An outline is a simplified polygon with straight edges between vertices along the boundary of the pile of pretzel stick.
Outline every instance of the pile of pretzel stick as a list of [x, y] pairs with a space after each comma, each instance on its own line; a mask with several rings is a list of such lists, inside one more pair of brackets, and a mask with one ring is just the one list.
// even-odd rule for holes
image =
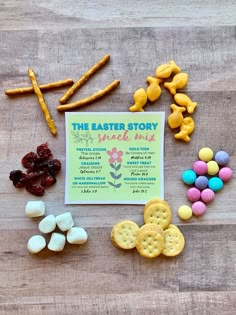
[[55, 123], [51, 116], [49, 109], [44, 99], [43, 92], [48, 91], [52, 89], [66, 86], [70, 86], [68, 90], [65, 93], [60, 99], [60, 105], [57, 106], [57, 110], [60, 112], [72, 110], [92, 103], [106, 95], [115, 89], [119, 86], [120, 82], [119, 80], [114, 80], [104, 88], [87, 97], [71, 103], [67, 103], [70, 98], [74, 95], [77, 90], [88, 81], [88, 79], [106, 64], [110, 59], [110, 55], [106, 55], [101, 59], [86, 72], [75, 82], [71, 79], [66, 79], [61, 81], [53, 82], [46, 84], [39, 85], [36, 76], [32, 68], [28, 69], [28, 75], [31, 81], [32, 86], [28, 87], [22, 87], [13, 89], [9, 89], [5, 90], [5, 94], [9, 96], [15, 96], [25, 94], [33, 93], [37, 96], [38, 102], [44, 115], [45, 119], [50, 130], [52, 135], [56, 136], [57, 130]]

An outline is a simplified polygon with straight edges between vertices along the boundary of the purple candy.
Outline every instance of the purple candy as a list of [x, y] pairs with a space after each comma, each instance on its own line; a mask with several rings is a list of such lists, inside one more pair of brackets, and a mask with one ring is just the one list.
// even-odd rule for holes
[[208, 167], [206, 162], [199, 160], [197, 161], [193, 164], [193, 168], [194, 172], [198, 175], [205, 175], [207, 173]]
[[215, 160], [218, 164], [222, 166], [225, 165], [229, 162], [229, 154], [225, 151], [218, 151], [215, 155]]
[[206, 188], [208, 184], [208, 178], [205, 176], [198, 176], [195, 182], [195, 187], [199, 189], [200, 190], [202, 190]]

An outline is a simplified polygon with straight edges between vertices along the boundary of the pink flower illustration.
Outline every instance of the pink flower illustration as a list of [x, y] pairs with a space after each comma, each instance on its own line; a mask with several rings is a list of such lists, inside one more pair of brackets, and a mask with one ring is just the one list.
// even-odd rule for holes
[[113, 148], [110, 152], [108, 149], [107, 154], [110, 156], [109, 163], [114, 163], [116, 161], [119, 163], [123, 162], [122, 161], [122, 160], [121, 156], [123, 155], [123, 151], [117, 151], [117, 148]]

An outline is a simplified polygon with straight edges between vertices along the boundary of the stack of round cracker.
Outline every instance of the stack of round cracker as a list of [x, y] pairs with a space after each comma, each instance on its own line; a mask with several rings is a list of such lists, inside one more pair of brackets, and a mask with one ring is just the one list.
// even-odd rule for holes
[[144, 208], [144, 224], [141, 228], [134, 221], [127, 220], [117, 223], [113, 228], [111, 234], [112, 243], [117, 247], [121, 249], [131, 249], [136, 248], [140, 255], [149, 258], [154, 258], [162, 254], [171, 257], [176, 256], [183, 251], [185, 244], [185, 240], [183, 235], [176, 225], [170, 224], [172, 216], [170, 207], [166, 201], [156, 198], [148, 201]]

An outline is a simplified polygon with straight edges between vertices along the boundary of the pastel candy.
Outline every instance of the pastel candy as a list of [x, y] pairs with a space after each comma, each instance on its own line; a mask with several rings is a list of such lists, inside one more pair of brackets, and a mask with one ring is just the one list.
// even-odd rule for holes
[[210, 178], [208, 183], [208, 187], [215, 192], [218, 191], [222, 189], [224, 185], [222, 180], [218, 177], [214, 177]]
[[226, 165], [229, 161], [229, 154], [225, 151], [218, 151], [215, 155], [215, 160], [218, 164], [222, 166]]
[[183, 206], [179, 207], [178, 212], [178, 217], [179, 215], [180, 219], [185, 220], [187, 220], [191, 218], [192, 216], [192, 210], [189, 206], [185, 205], [181, 205]]
[[198, 189], [202, 190], [206, 188], [208, 184], [208, 178], [205, 176], [198, 176], [195, 182], [195, 185]]
[[209, 162], [213, 158], [214, 154], [211, 148], [206, 147], [202, 147], [204, 148], [201, 148], [198, 154], [199, 155], [199, 159], [205, 161], [205, 162]]
[[187, 197], [189, 201], [194, 202], [199, 200], [201, 196], [201, 194], [200, 190], [195, 187], [191, 187], [193, 188], [188, 189], [187, 193]]
[[207, 171], [208, 175], [216, 175], [219, 171], [219, 166], [216, 161], [211, 161], [207, 162]]
[[232, 177], [233, 176], [233, 172], [232, 169], [231, 169], [228, 167], [224, 167], [222, 168], [221, 168], [218, 175], [220, 179], [224, 182], [225, 182], [229, 181]]
[[194, 183], [197, 177], [195, 172], [192, 170], [191, 169], [184, 171], [182, 174], [182, 179], [185, 184], [190, 185]]
[[208, 203], [214, 200], [215, 196], [215, 195], [214, 191], [208, 188], [207, 188], [201, 191], [201, 198], [203, 202]]
[[192, 204], [192, 211], [195, 216], [199, 216], [203, 215], [206, 211], [206, 209], [207, 209], [205, 204], [201, 201], [198, 201]]
[[206, 162], [199, 160], [195, 162], [194, 161], [193, 168], [193, 169], [197, 175], [205, 175], [207, 173], [208, 167]]

